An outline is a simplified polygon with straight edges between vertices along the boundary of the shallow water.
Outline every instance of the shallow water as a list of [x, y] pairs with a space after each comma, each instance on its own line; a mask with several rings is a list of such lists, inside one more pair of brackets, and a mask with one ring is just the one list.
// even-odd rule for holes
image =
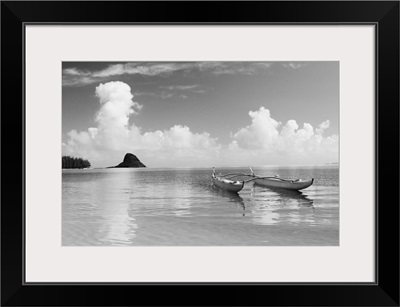
[[[62, 170], [62, 245], [69, 246], [265, 246], [332, 246], [339, 245], [339, 169], [336, 165], [325, 167], [280, 167], [252, 168], [257, 175], [271, 176], [276, 174], [284, 178], [315, 178], [314, 184], [300, 193], [263, 188], [247, 182], [238, 195], [223, 191], [212, 185], [210, 169], [153, 169], [149, 168], [123, 169]], [[217, 169], [221, 173], [236, 172], [250, 173], [248, 169], [237, 168]]]

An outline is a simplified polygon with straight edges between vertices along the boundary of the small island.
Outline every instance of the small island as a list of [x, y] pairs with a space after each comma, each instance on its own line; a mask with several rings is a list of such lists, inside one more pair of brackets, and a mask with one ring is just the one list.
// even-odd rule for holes
[[91, 165], [89, 161], [81, 158], [79, 158], [68, 156], [62, 156], [62, 169], [80, 169], [89, 168]]
[[124, 158], [123, 162], [122, 162], [116, 166], [110, 167], [111, 168], [135, 168], [146, 167], [135, 155], [131, 153], [127, 153]]

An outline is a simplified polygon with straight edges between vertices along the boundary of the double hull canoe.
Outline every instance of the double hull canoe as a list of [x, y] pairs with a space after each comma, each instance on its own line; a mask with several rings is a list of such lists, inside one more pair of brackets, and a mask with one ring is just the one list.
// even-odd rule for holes
[[261, 178], [256, 178], [253, 180], [255, 183], [257, 185], [265, 187], [279, 188], [293, 190], [299, 190], [307, 188], [313, 184], [314, 180], [313, 178], [309, 180], [305, 181], [299, 180], [291, 180], [281, 179], [277, 177], [259, 177]]
[[218, 177], [213, 174], [212, 177], [212, 178], [214, 185], [218, 187], [227, 191], [234, 192], [238, 192], [242, 189], [244, 185], [244, 181], [234, 181]]

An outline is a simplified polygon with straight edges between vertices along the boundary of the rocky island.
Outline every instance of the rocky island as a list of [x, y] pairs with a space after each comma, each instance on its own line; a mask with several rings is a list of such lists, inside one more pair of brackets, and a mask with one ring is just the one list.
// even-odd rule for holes
[[135, 155], [131, 153], [127, 153], [124, 158], [123, 162], [116, 166], [110, 168], [133, 168], [146, 167]]

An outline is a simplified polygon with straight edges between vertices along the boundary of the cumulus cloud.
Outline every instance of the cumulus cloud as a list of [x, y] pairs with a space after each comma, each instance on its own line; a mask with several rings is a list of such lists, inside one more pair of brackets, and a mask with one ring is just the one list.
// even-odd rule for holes
[[192, 131], [188, 126], [177, 124], [165, 130], [149, 131], [144, 131], [134, 123], [130, 123], [140, 111], [142, 106], [133, 100], [131, 89], [125, 82], [109, 82], [96, 86], [95, 93], [99, 100], [99, 109], [95, 116], [95, 127], [91, 127], [84, 131], [71, 130], [62, 145], [64, 155], [70, 155], [82, 157], [89, 160], [94, 167], [116, 165], [121, 161], [125, 153], [131, 152], [139, 156], [143, 163], [152, 167], [187, 166], [208, 167], [222, 165], [235, 166], [254, 165], [268, 165], [321, 164], [338, 161], [339, 139], [337, 135], [325, 136], [325, 132], [330, 126], [329, 120], [324, 121], [314, 129], [311, 124], [307, 123], [300, 125], [292, 119], [283, 124], [272, 117], [270, 111], [266, 108], [261, 106], [259, 110], [249, 112], [250, 122], [248, 126], [238, 129], [236, 133], [232, 133], [230, 142], [225, 145], [220, 144], [218, 139], [205, 132], [197, 133]]
[[232, 136], [232, 142], [228, 145], [232, 156], [236, 154], [238, 161], [244, 161], [250, 157], [258, 164], [314, 164], [325, 163], [331, 161], [338, 161], [339, 139], [337, 135], [327, 136], [323, 136], [324, 132], [330, 125], [329, 120], [324, 121], [315, 130], [310, 123], [304, 123], [301, 128], [295, 120], [288, 120], [285, 125], [272, 118], [269, 110], [263, 107], [256, 111], [250, 111], [251, 124], [241, 129]]
[[270, 116], [270, 111], [262, 106], [259, 111], [250, 111], [249, 116], [251, 117], [252, 121], [251, 125], [241, 129], [236, 133], [233, 136], [234, 141], [238, 144], [239, 147], [247, 149], [269, 149], [269, 144], [273, 144], [279, 136], [278, 129], [279, 123]]
[[129, 125], [129, 120], [132, 115], [138, 113], [142, 106], [132, 100], [131, 88], [124, 82], [109, 82], [97, 86], [95, 92], [99, 100], [100, 107], [95, 117], [96, 126], [80, 132], [73, 130], [68, 133], [68, 140], [63, 146], [63, 154], [85, 157], [91, 161], [94, 166], [109, 166], [115, 164], [121, 160], [126, 152], [135, 152], [146, 165], [146, 160], [153, 161], [152, 166], [165, 166], [169, 163], [174, 163], [184, 166], [200, 160], [205, 161], [219, 154], [220, 146], [208, 133], [193, 133], [188, 126], [176, 125], [167, 130], [142, 133], [141, 128], [133, 124]]

